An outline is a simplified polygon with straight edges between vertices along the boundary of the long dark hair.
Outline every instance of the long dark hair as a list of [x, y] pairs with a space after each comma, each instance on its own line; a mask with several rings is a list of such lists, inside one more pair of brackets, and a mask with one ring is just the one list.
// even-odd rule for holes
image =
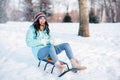
[[[41, 30], [40, 29], [41, 24], [39, 22], [39, 18], [37, 21], [33, 23], [35, 29], [35, 33], [37, 37], [37, 31]], [[47, 34], [48, 35], [49, 35], [50, 29], [49, 30], [49, 25], [47, 21], [45, 21], [45, 26], [44, 30], [46, 30]]]

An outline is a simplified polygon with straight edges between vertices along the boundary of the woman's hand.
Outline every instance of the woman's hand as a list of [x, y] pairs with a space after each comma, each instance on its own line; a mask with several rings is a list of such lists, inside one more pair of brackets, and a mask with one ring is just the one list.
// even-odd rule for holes
[[53, 40], [51, 40], [50, 43], [54, 45], [55, 45], [55, 41]]
[[48, 41], [49, 40], [43, 39], [42, 38], [41, 42], [43, 45], [47, 45]]

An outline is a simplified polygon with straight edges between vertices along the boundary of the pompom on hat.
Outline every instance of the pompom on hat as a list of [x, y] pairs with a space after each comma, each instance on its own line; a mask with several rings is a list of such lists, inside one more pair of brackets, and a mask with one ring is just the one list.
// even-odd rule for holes
[[44, 13], [40, 12], [38, 13], [34, 16], [34, 22], [35, 22], [42, 16], [46, 17]]

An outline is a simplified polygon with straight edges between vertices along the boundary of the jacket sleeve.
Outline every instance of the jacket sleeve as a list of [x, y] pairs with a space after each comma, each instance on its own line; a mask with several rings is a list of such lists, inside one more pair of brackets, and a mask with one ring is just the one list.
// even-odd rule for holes
[[33, 47], [41, 45], [40, 40], [36, 38], [34, 38], [35, 33], [33, 29], [34, 28], [30, 28], [33, 26], [30, 26], [26, 34], [26, 42], [29, 47]]

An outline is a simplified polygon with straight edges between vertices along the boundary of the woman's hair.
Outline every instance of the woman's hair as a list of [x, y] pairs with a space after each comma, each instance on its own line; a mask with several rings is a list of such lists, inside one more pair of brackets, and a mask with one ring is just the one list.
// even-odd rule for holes
[[[41, 30], [40, 29], [41, 24], [39, 23], [39, 19], [33, 23], [35, 29], [35, 33], [37, 37], [37, 31]], [[45, 29], [48, 35], [49, 35], [50, 30], [49, 29], [49, 25], [47, 21], [45, 21], [45, 26], [44, 31]]]

